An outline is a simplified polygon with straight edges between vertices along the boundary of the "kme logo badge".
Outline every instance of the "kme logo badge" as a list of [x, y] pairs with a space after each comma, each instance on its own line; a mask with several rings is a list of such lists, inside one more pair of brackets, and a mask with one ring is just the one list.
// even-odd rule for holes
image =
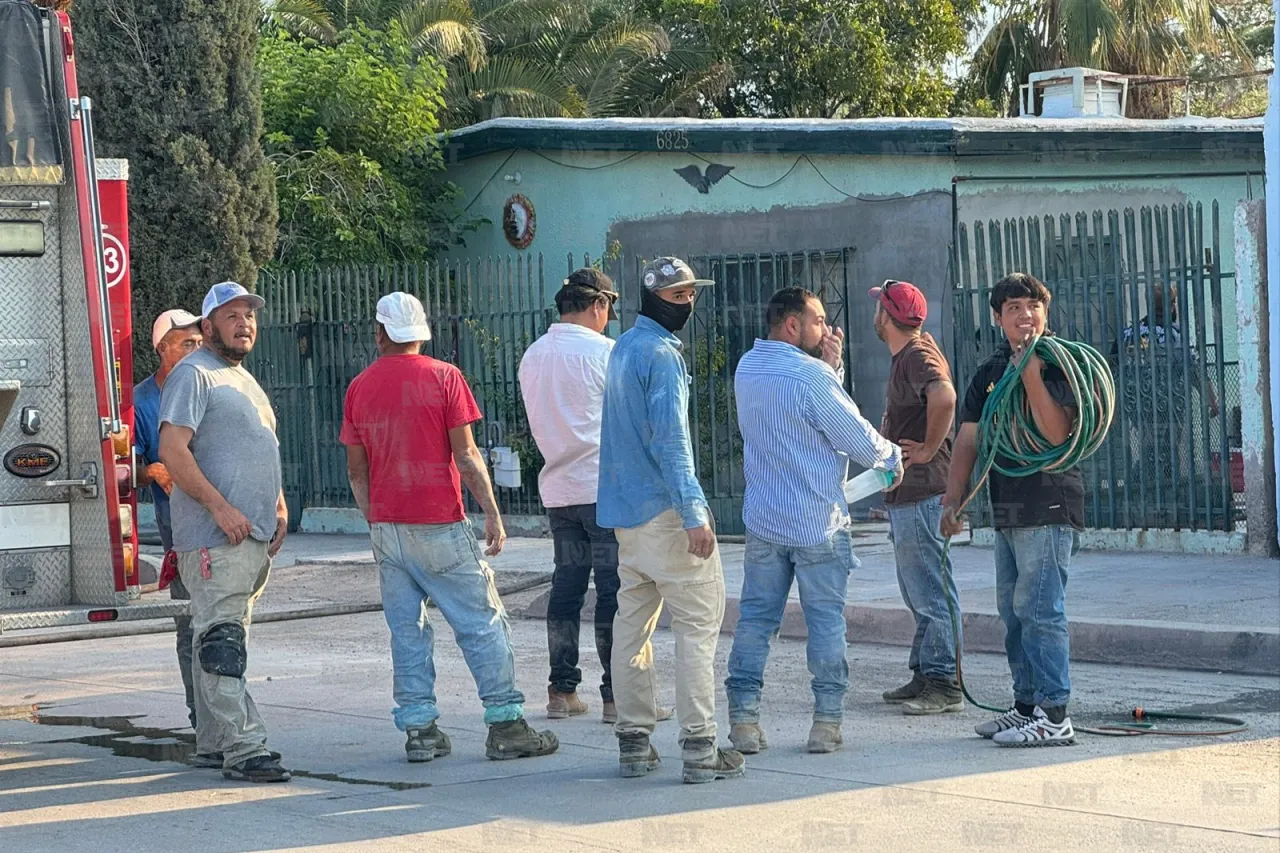
[[58, 451], [45, 445], [27, 444], [10, 449], [4, 456], [3, 463], [6, 470], [13, 475], [24, 478], [40, 478], [53, 473], [61, 465], [61, 458]]

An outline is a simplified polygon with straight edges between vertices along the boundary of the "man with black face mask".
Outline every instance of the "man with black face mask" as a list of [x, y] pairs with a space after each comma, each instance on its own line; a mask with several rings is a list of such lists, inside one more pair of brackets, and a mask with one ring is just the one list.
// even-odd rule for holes
[[611, 664], [622, 777], [637, 777], [657, 768], [660, 758], [648, 741], [658, 719], [651, 638], [664, 604], [671, 613], [677, 652], [676, 714], [680, 727], [684, 782], [697, 783], [742, 776], [746, 769], [741, 753], [716, 748], [714, 660], [725, 605], [723, 573], [708, 504], [695, 473], [688, 420], [689, 376], [676, 333], [687, 324], [698, 290], [714, 282], [698, 278], [684, 261], [666, 256], [647, 264], [642, 274], [641, 315], [614, 347], [606, 374], [596, 524], [614, 529], [618, 543], [618, 591]]

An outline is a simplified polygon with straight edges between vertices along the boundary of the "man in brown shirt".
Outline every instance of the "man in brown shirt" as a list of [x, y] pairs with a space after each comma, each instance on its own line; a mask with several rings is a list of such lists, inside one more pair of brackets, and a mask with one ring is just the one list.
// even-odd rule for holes
[[946, 595], [957, 595], [951, 575], [942, 573], [943, 540], [939, 529], [951, 458], [951, 428], [957, 399], [947, 362], [933, 338], [921, 330], [927, 314], [927, 302], [919, 289], [907, 282], [890, 280], [869, 292], [878, 301], [874, 329], [893, 355], [881, 434], [902, 448], [905, 471], [901, 487], [885, 494], [900, 590], [916, 621], [916, 631], [908, 661], [913, 676], [908, 684], [883, 694], [884, 701], [901, 705], [908, 716], [962, 711], [964, 701], [957, 679], [955, 638]]

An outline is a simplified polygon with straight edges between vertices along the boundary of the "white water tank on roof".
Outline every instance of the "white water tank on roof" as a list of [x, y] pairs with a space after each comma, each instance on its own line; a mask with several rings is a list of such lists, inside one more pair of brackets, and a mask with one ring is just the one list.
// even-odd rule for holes
[[[1026, 117], [1059, 118], [1124, 118], [1126, 108], [1128, 81], [1125, 76], [1081, 67], [1075, 67], [1033, 73], [1028, 76], [1028, 82], [1021, 87], [1019, 103], [1019, 115]], [[1036, 112], [1037, 100], [1041, 109]]]

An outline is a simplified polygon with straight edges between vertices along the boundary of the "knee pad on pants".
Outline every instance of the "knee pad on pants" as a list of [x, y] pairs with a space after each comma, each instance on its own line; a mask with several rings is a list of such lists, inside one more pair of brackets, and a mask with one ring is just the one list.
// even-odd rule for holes
[[206, 631], [201, 639], [200, 652], [200, 663], [203, 670], [208, 673], [238, 678], [243, 677], [247, 664], [246, 634], [242, 624], [227, 622], [216, 624]]

